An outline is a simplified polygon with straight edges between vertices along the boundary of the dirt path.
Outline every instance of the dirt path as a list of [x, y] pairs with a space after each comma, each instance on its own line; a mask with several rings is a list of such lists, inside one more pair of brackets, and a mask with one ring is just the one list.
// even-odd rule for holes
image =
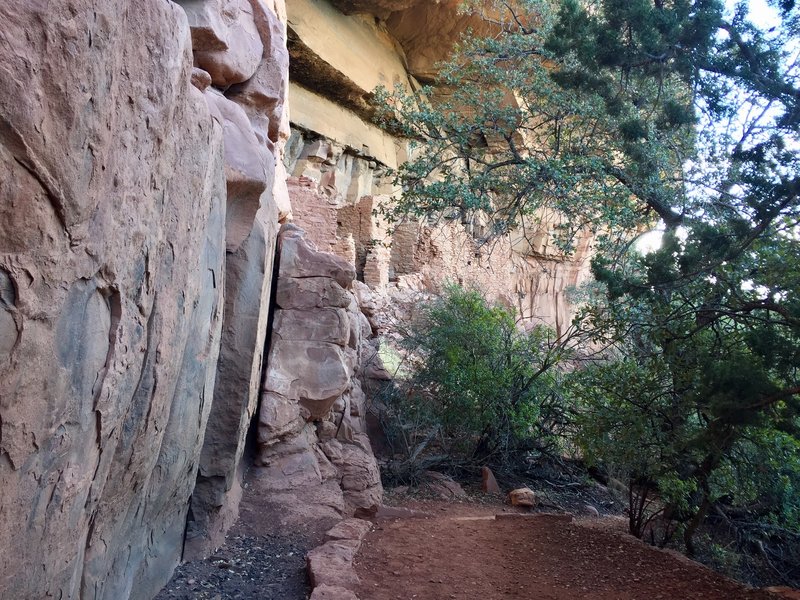
[[578, 600], [690, 600], [774, 600], [773, 596], [764, 592], [751, 590], [678, 555], [649, 547], [628, 536], [598, 525], [596, 520], [594, 526], [542, 516], [510, 516], [494, 519], [485, 510], [462, 510], [455, 514], [435, 509], [435, 514], [427, 518], [380, 519], [366, 539], [356, 560], [356, 570], [362, 582], [358, 595], [363, 600], [417, 599], [422, 600], [488, 600], [493, 599]]
[[259, 479], [248, 474], [248, 482], [244, 489], [239, 519], [228, 534], [224, 545], [209, 558], [186, 563], [178, 567], [168, 585], [153, 600], [307, 600], [309, 593], [306, 571], [306, 554], [322, 542], [323, 533], [340, 519], [328, 514], [316, 514], [312, 511], [293, 510], [288, 506], [267, 501], [269, 491], [261, 488]]

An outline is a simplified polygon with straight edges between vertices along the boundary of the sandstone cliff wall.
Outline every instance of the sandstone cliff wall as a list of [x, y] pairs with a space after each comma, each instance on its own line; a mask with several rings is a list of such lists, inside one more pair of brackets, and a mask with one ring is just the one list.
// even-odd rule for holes
[[3, 598], [149, 598], [164, 584], [181, 557], [190, 502], [194, 550], [200, 552], [217, 543], [235, 513], [235, 491], [246, 430], [255, 411], [260, 384], [278, 220], [289, 212], [285, 183], [274, 173], [289, 126], [284, 111], [289, 83], [283, 4], [258, 0], [163, 1], [58, 0], [1, 6], [4, 48], [0, 63], [0, 483], [0, 593]]
[[480, 227], [451, 221], [406, 223], [391, 231], [374, 212], [397, 192], [386, 177], [386, 169], [395, 167], [407, 158], [406, 144], [371, 124], [370, 95], [376, 86], [417, 88], [421, 82], [436, 82], [436, 63], [447, 58], [465, 30], [487, 34], [496, 26], [475, 15], [458, 13], [458, 0], [297, 0], [288, 5], [289, 50], [292, 56], [290, 93], [292, 132], [284, 158], [295, 222], [305, 228], [316, 245], [353, 262], [359, 278], [383, 297], [383, 304], [392, 305], [407, 299], [409, 291], [422, 293], [437, 292], [446, 280], [481, 289], [490, 299], [512, 307], [529, 323], [544, 323], [563, 333], [569, 326], [574, 309], [567, 292], [589, 278], [590, 239], [583, 239], [575, 254], [567, 260], [551, 244], [546, 225], [533, 235], [502, 240], [487, 246], [479, 247]]
[[191, 50], [185, 16], [178, 6], [160, 0], [28, 2], [0, 6], [4, 44], [0, 68], [0, 278], [3, 290], [0, 371], [0, 542], [4, 557], [0, 569], [3, 598], [104, 598], [149, 597], [168, 576], [180, 557], [185, 519], [214, 388], [222, 320], [226, 216], [221, 124], [212, 120], [202, 95], [190, 85]]
[[587, 274], [583, 258], [567, 264], [541, 244], [503, 244], [491, 254], [482, 253], [461, 223], [409, 223], [392, 233], [374, 211], [395, 193], [385, 171], [406, 159], [406, 144], [371, 123], [370, 93], [376, 84], [414, 86], [435, 78], [435, 66], [468, 24], [480, 30], [481, 22], [456, 12], [454, 0], [257, 0], [37, 0], [0, 7], [4, 46], [0, 61], [0, 553], [0, 598], [151, 598], [181, 559], [204, 555], [220, 544], [237, 515], [248, 429], [258, 421], [254, 480], [266, 499], [291, 507], [312, 504], [331, 517], [371, 508], [381, 500], [380, 478], [366, 433], [364, 381], [388, 376], [373, 360], [382, 307], [437, 288], [446, 278], [482, 287], [526, 316], [563, 327], [571, 312], [563, 293]]

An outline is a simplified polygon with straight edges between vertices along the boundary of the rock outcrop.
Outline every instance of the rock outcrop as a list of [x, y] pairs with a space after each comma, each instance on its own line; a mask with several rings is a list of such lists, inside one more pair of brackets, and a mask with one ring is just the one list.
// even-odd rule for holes
[[189, 31], [181, 8], [161, 0], [28, 3], [0, 6], [4, 44], [0, 98], [0, 277], [2, 283], [0, 397], [0, 523], [0, 596], [12, 598], [148, 598], [165, 582], [180, 558], [185, 520], [214, 389], [223, 309], [225, 214], [222, 126], [214, 121], [202, 96], [190, 83], [192, 65]]
[[288, 60], [284, 25], [279, 18], [283, 8], [261, 0], [193, 1], [183, 2], [192, 30], [195, 72], [205, 69], [212, 84], [202, 90], [214, 118], [223, 126], [226, 192], [224, 323], [212, 407], [202, 450], [196, 485], [193, 491], [184, 558], [199, 557], [220, 545], [237, 516], [244, 468], [242, 461], [247, 433], [257, 408], [273, 279], [273, 261], [279, 220], [288, 216], [285, 182], [276, 173], [276, 158], [280, 156], [289, 132], [284, 112], [288, 77]]
[[354, 569], [354, 558], [365, 536], [372, 529], [372, 524], [364, 520], [353, 518], [343, 520], [326, 533], [324, 544], [312, 550], [307, 556], [307, 569], [312, 590], [311, 600], [359, 600], [352, 590], [361, 583]]
[[386, 180], [385, 165], [345, 145], [300, 129], [293, 129], [284, 160], [290, 175], [288, 185], [295, 223], [303, 227], [316, 245], [349, 261], [355, 266], [358, 279], [366, 283], [381, 299], [381, 306], [389, 306], [393, 317], [406, 318], [403, 306], [413, 307], [419, 294], [435, 293], [448, 281], [479, 289], [491, 300], [512, 308], [528, 323], [548, 325], [561, 334], [570, 326], [575, 305], [568, 298], [569, 290], [579, 286], [589, 278], [590, 239], [582, 239], [573, 257], [567, 259], [555, 249], [551, 238], [544, 234], [531, 240], [503, 238], [483, 248], [475, 239], [481, 232], [464, 226], [460, 221], [443, 220], [435, 224], [408, 221], [397, 225], [391, 230], [380, 214], [380, 208], [391, 202], [392, 189]]
[[258, 399], [278, 218], [288, 216], [285, 182], [275, 178], [276, 163], [289, 132], [284, 108], [288, 89], [288, 55], [285, 45], [285, 8], [265, 0], [143, 1], [62, 1], [46, 3], [32, 2], [0, 8], [4, 23], [3, 84], [0, 88], [0, 482], [0, 597], [149, 598], [164, 584], [181, 557], [190, 502], [197, 552], [215, 545], [232, 519], [245, 436]]
[[365, 399], [358, 376], [362, 343], [371, 331], [353, 293], [355, 270], [351, 264], [332, 254], [321, 252], [306, 240], [304, 232], [295, 226], [286, 225], [279, 236], [279, 271], [270, 355], [265, 372], [259, 420], [257, 470], [253, 476], [270, 483], [276, 501], [302, 511], [310, 503], [339, 515], [380, 504], [382, 491], [378, 470], [365, 429]]
[[[417, 0], [299, 0], [288, 5], [289, 48], [295, 48], [291, 73], [292, 133], [284, 156], [295, 222], [304, 228], [317, 246], [347, 259], [356, 267], [357, 276], [381, 296], [383, 306], [411, 305], [418, 295], [439, 291], [445, 280], [481, 289], [489, 299], [513, 308], [529, 324], [547, 324], [563, 334], [571, 323], [574, 307], [567, 294], [589, 278], [590, 238], [581, 239], [575, 253], [567, 259], [553, 245], [546, 220], [533, 236], [505, 238], [483, 247], [476, 241], [484, 235], [479, 224], [466, 225], [444, 219], [435, 224], [408, 221], [390, 231], [378, 214], [396, 192], [385, 172], [403, 162], [408, 154], [404, 143], [371, 123], [368, 98], [376, 86], [415, 88], [422, 82], [436, 82], [436, 63], [447, 58], [461, 35], [468, 29], [475, 34], [489, 34], [501, 25], [502, 15], [484, 16], [475, 12], [458, 13], [458, 0], [421, 1]], [[321, 70], [325, 71], [324, 83], [317, 79]]]

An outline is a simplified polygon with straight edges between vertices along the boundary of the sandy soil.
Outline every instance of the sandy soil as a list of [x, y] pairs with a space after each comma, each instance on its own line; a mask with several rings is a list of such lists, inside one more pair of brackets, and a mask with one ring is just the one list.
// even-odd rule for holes
[[619, 531], [619, 520], [588, 520], [569, 523], [555, 517], [508, 515], [493, 520], [489, 507], [471, 507], [428, 503], [414, 508], [428, 512], [424, 517], [378, 519], [357, 557], [356, 570], [362, 581], [358, 594], [362, 600], [416, 599], [423, 600], [481, 600], [498, 599], [557, 600], [575, 599], [588, 600], [691, 600], [774, 600], [773, 595], [747, 588], [677, 554], [652, 548]]

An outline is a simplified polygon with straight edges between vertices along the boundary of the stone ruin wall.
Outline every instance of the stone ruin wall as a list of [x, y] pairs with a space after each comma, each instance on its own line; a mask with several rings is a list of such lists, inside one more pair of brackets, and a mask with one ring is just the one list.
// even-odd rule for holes
[[237, 516], [248, 431], [256, 420], [254, 477], [265, 496], [288, 507], [311, 502], [329, 515], [351, 514], [381, 502], [380, 478], [365, 430], [367, 382], [387, 376], [373, 360], [383, 309], [439, 287], [444, 277], [483, 288], [529, 317], [563, 325], [570, 315], [563, 290], [587, 276], [583, 262], [565, 263], [545, 252], [520, 254], [506, 244], [487, 256], [475, 256], [472, 238], [457, 222], [435, 227], [407, 224], [391, 237], [372, 211], [394, 193], [384, 173], [405, 159], [404, 144], [369, 123], [369, 93], [377, 84], [414, 86], [435, 76], [434, 66], [471, 20], [454, 14], [455, 0], [99, 0], [60, 0], [0, 6], [6, 49], [0, 59], [0, 537], [0, 598], [150, 598], [167, 581], [178, 561], [213, 551]]
[[[329, 2], [295, 1], [288, 6], [289, 48], [295, 63], [291, 70], [290, 96], [292, 130], [284, 160], [295, 223], [304, 228], [315, 245], [349, 260], [355, 266], [358, 279], [369, 285], [387, 314], [408, 316], [407, 311], [397, 310], [400, 305], [410, 306], [428, 293], [438, 292], [446, 280], [482, 290], [489, 299], [513, 308], [526, 323], [543, 323], [562, 333], [570, 326], [574, 308], [567, 294], [589, 278], [589, 239], [583, 239], [571, 260], [564, 260], [546, 235], [539, 235], [532, 241], [504, 238], [482, 248], [460, 222], [401, 223], [392, 232], [384, 220], [373, 212], [396, 192], [385, 172], [407, 158], [405, 145], [373, 126], [364, 107], [374, 86], [399, 84], [411, 89], [435, 80], [435, 63], [445, 58], [465, 28], [486, 32], [488, 26], [467, 15], [457, 15], [457, 0], [430, 2], [406, 0], [376, 2], [335, 0]], [[326, 72], [326, 84], [309, 75], [308, 64]]]

